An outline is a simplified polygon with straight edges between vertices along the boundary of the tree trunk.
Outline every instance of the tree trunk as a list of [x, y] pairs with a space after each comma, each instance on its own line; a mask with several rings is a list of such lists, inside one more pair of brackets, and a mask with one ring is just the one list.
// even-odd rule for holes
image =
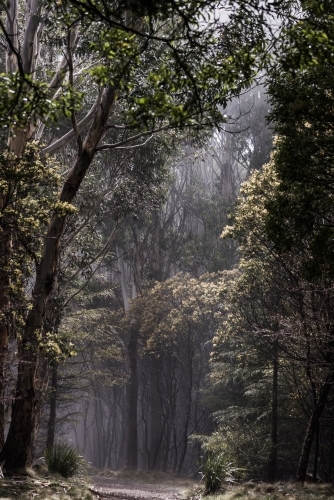
[[33, 446], [35, 438], [35, 431], [36, 427], [35, 422], [36, 391], [35, 384], [35, 369], [37, 365], [37, 353], [36, 340], [34, 344], [35, 350], [28, 342], [28, 338], [18, 342], [18, 355], [19, 361], [15, 398], [12, 411], [12, 418], [8, 435], [0, 456], [0, 462], [5, 461], [5, 470], [16, 470], [24, 472], [26, 466], [30, 464], [32, 460]]
[[149, 469], [160, 469], [161, 455], [161, 447], [163, 435], [162, 416], [162, 411], [161, 406], [159, 403], [161, 397], [159, 387], [159, 371], [160, 359], [153, 356], [152, 359], [152, 365], [150, 381], [150, 411], [149, 444], [149, 455], [150, 459], [148, 465]]
[[[188, 344], [187, 348], [188, 362], [188, 372], [186, 376], [188, 383], [187, 389], [184, 394], [184, 398], [185, 414], [184, 424], [182, 434], [182, 438], [180, 455], [177, 466], [177, 472], [181, 474], [183, 465], [185, 458], [187, 450], [188, 445], [189, 429], [191, 417], [192, 405], [193, 381], [193, 366], [194, 354], [192, 350], [191, 343], [191, 332], [189, 328], [188, 333]], [[177, 446], [175, 442], [175, 448], [177, 451]]]
[[58, 374], [57, 366], [54, 366], [52, 370], [51, 384], [50, 405], [49, 418], [48, 422], [47, 435], [47, 441], [46, 446], [48, 450], [52, 450], [54, 445], [55, 436], [56, 414], [57, 396]]
[[316, 430], [315, 439], [315, 448], [314, 457], [313, 472], [313, 476], [312, 478], [315, 483], [317, 481], [318, 469], [318, 458], [319, 454], [320, 434], [320, 422], [318, 422], [318, 425]]
[[126, 387], [125, 406], [125, 466], [124, 464], [125, 469], [137, 469], [138, 465], [138, 441], [137, 418], [138, 383], [137, 370], [138, 342], [138, 333], [135, 327], [130, 334], [130, 338], [128, 344], [129, 376], [129, 381]]
[[271, 449], [269, 458], [268, 463], [268, 482], [274, 482], [276, 477], [277, 457], [278, 431], [278, 368], [277, 351], [277, 347], [275, 344], [274, 349], [273, 369], [272, 390], [272, 405], [271, 428]]
[[306, 476], [309, 458], [313, 441], [319, 422], [321, 416], [324, 410], [328, 395], [332, 385], [334, 381], [334, 372], [331, 372], [327, 377], [325, 382], [322, 387], [321, 387], [317, 404], [312, 413], [309, 421], [304, 440], [302, 448], [298, 467], [296, 475], [296, 480], [300, 482], [304, 482]]
[[[130, 329], [130, 336], [127, 347], [128, 367], [129, 379], [125, 389], [125, 460], [124, 469], [137, 469], [138, 465], [138, 430], [137, 425], [138, 415], [138, 411], [137, 407], [138, 399], [138, 329], [134, 324]], [[133, 270], [132, 299], [134, 299], [141, 290], [141, 265], [140, 242], [140, 231], [134, 222], [132, 229], [133, 229], [134, 243]], [[125, 314], [129, 307], [128, 298], [126, 295], [126, 279], [123, 260], [119, 259], [120, 270], [121, 274], [121, 281]]]
[[6, 270], [8, 267], [10, 251], [10, 236], [7, 231], [5, 231], [3, 227], [0, 227], [0, 246], [1, 250], [0, 263], [0, 451], [4, 444], [5, 420], [5, 408], [6, 370], [8, 349], [9, 327], [9, 315], [10, 305], [8, 289], [10, 282], [9, 276]]

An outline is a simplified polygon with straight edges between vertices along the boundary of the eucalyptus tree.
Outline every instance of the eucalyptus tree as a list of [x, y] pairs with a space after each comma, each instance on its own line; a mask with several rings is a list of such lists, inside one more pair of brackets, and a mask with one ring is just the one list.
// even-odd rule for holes
[[[287, 28], [280, 41], [281, 51], [276, 66], [269, 71], [268, 88], [272, 110], [270, 115], [278, 135], [272, 160], [261, 173], [253, 174], [242, 190], [232, 228], [227, 228], [225, 234], [235, 237], [240, 244], [241, 266], [239, 297], [234, 298], [234, 304], [240, 307], [231, 314], [231, 321], [243, 326], [244, 336], [251, 340], [257, 331], [259, 342], [271, 339], [272, 357], [276, 350], [279, 373], [290, 365], [290, 388], [294, 385], [295, 402], [301, 405], [304, 434], [297, 472], [297, 479], [304, 482], [314, 440], [314, 477], [316, 477], [319, 451], [323, 444], [321, 437], [321, 419], [333, 387], [332, 314], [332, 222], [333, 214], [332, 191], [332, 73], [333, 67], [332, 4], [324, 2], [301, 2], [301, 11]], [[277, 444], [277, 425], [272, 434], [272, 452]], [[277, 402], [272, 408], [272, 415], [277, 414]], [[225, 325], [225, 331], [230, 332], [229, 325]], [[224, 358], [222, 345], [219, 353]], [[236, 345], [240, 340], [238, 336], [234, 340]], [[273, 365], [273, 381], [275, 372]]]

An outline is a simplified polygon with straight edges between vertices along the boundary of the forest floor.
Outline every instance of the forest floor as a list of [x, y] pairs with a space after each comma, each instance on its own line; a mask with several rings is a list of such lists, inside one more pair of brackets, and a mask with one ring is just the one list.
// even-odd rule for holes
[[95, 484], [90, 490], [102, 500], [114, 499], [119, 500], [244, 500], [334, 500], [334, 486], [327, 484], [319, 484], [307, 483], [303, 486], [293, 482], [278, 483], [274, 484], [256, 483], [251, 481], [240, 484], [225, 484], [221, 491], [213, 495], [205, 495], [203, 484], [189, 479], [170, 474], [156, 472], [146, 473], [142, 471], [132, 472], [119, 472], [105, 471], [92, 478]]
[[327, 484], [322, 484], [306, 483], [303, 485], [293, 482], [285, 482], [273, 484], [246, 482], [242, 484], [235, 484], [225, 485], [221, 491], [211, 495], [203, 496], [203, 489], [194, 489], [188, 493], [187, 500], [276, 500], [334, 500], [334, 487]]
[[194, 488], [195, 482], [187, 478], [182, 478], [172, 474], [162, 473], [157, 472], [147, 473], [140, 471], [126, 472], [116, 473], [112, 471], [102, 471], [99, 475], [92, 477], [94, 484], [89, 490], [99, 496], [101, 500], [113, 499], [124, 500], [178, 500], [185, 499], [187, 492]]
[[158, 473], [149, 474], [142, 472], [123, 473], [101, 472], [100, 474], [83, 479], [78, 478], [66, 479], [58, 475], [48, 473], [43, 467], [40, 471], [33, 470], [29, 471], [29, 475], [0, 478], [0, 500], [112, 500], [185, 500], [185, 494], [193, 487], [194, 482], [189, 479], [176, 477], [175, 475]]
[[140, 472], [128, 474], [124, 473], [120, 474], [109, 472], [104, 472], [84, 480], [80, 479], [65, 479], [59, 476], [49, 474], [40, 475], [33, 473], [30, 477], [22, 476], [9, 477], [0, 479], [0, 500], [107, 500], [244, 500], [334, 500], [334, 487], [326, 484], [306, 484], [302, 486], [292, 482], [271, 484], [247, 482], [243, 484], [225, 485], [222, 490], [213, 495], [204, 495], [203, 484], [173, 475], [158, 473], [148, 474]]
[[289, 482], [272, 484], [247, 482], [240, 484], [225, 484], [220, 492], [210, 495], [205, 495], [203, 484], [195, 481], [170, 474], [137, 472], [129, 473], [122, 472], [121, 474], [107, 471], [91, 478], [95, 484], [89, 490], [97, 495], [97, 500], [108, 500], [112, 499], [119, 500], [334, 500], [334, 487], [330, 485], [307, 483], [303, 486], [293, 482]]
[[17, 476], [0, 478], [0, 499], [3, 500], [89, 500], [96, 500], [97, 497], [89, 490], [88, 482], [81, 479], [65, 479], [60, 476], [54, 475], [40, 475], [33, 473], [28, 476]]

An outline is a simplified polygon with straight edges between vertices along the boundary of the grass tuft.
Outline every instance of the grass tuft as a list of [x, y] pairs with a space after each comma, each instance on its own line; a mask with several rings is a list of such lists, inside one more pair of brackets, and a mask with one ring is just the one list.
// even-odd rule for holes
[[74, 446], [60, 441], [55, 443], [52, 449], [45, 451], [44, 458], [46, 464], [49, 472], [59, 474], [65, 478], [76, 476], [84, 476], [86, 473], [88, 464], [83, 457]]
[[232, 483], [235, 482], [238, 476], [240, 477], [244, 471], [233, 464], [226, 455], [225, 453], [222, 453], [218, 455], [209, 455], [206, 461], [201, 469], [202, 480], [204, 484], [205, 492], [207, 494], [213, 493], [219, 490], [224, 482], [228, 482]]

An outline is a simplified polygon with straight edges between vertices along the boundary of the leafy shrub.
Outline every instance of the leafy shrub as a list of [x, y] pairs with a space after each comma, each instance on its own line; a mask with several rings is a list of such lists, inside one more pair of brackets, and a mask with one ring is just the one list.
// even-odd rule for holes
[[81, 475], [85, 474], [87, 467], [87, 463], [83, 457], [74, 446], [60, 441], [55, 443], [52, 449], [45, 450], [44, 459], [49, 471], [50, 472], [59, 474], [66, 478], [77, 475]]
[[242, 469], [235, 467], [232, 462], [230, 462], [228, 457], [223, 453], [219, 455], [209, 455], [204, 465], [202, 466], [201, 471], [202, 479], [204, 483], [206, 493], [211, 493], [216, 491], [220, 488], [223, 481], [235, 482], [236, 476], [240, 476], [242, 472]]

